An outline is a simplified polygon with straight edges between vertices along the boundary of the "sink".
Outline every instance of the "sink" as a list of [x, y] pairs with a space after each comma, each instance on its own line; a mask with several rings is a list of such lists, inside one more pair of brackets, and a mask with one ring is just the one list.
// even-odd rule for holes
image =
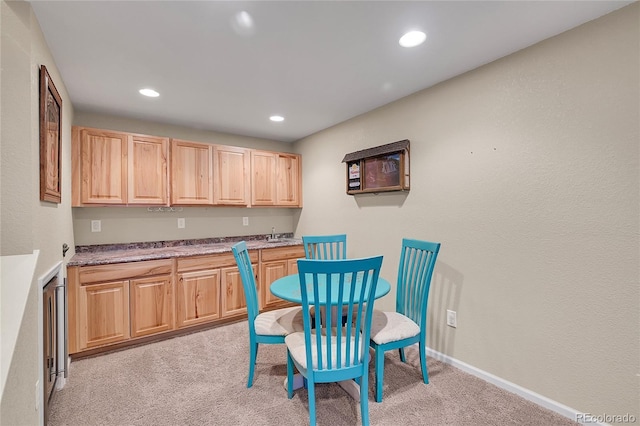
[[278, 243], [291, 242], [296, 240], [292, 238], [277, 238], [273, 239], [269, 238], [265, 241], [268, 243]]

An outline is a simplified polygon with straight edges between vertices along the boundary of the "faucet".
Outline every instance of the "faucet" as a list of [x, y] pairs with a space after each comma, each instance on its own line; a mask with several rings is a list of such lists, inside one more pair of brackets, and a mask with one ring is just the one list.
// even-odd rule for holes
[[275, 227], [272, 227], [272, 229], [270, 239], [273, 240], [277, 239], [276, 235], [275, 234]]

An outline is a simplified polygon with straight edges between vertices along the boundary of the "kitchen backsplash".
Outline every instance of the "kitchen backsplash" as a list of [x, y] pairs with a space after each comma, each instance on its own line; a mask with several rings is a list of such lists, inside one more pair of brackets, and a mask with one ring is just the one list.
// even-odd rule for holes
[[[215, 238], [231, 238], [236, 236], [269, 235], [274, 227], [277, 234], [290, 233], [295, 231], [299, 209], [277, 208], [185, 207], [181, 210], [170, 212], [153, 212], [144, 207], [103, 207], [85, 208], [73, 208], [74, 241], [76, 246], [88, 245], [115, 244], [183, 240], [193, 240]], [[180, 229], [179, 224], [185, 225]]]

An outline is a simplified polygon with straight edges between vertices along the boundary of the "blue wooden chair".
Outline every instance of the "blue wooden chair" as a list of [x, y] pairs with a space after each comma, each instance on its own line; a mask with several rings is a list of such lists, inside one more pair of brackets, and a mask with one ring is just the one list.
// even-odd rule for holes
[[328, 260], [346, 259], [346, 234], [338, 234], [336, 235], [310, 236], [302, 236], [306, 259]]
[[[307, 383], [309, 404], [310, 426], [316, 425], [315, 392], [315, 383], [337, 382], [354, 379], [360, 386], [360, 404], [362, 425], [369, 425], [368, 400], [369, 336], [375, 291], [382, 262], [382, 256], [362, 259], [336, 260], [319, 261], [302, 259], [298, 261], [302, 302], [304, 331], [289, 334], [285, 339], [288, 357], [287, 367], [288, 397], [293, 398], [293, 383], [294, 365]], [[326, 321], [321, 321], [321, 313], [326, 307], [325, 300], [331, 300], [331, 306], [336, 308], [336, 312], [346, 312], [347, 318], [345, 324], [337, 327], [338, 321], [332, 309], [326, 309]], [[315, 316], [315, 328], [312, 327], [312, 316]], [[314, 307], [314, 314], [309, 308]]]
[[[326, 260], [331, 260], [346, 259], [346, 234], [338, 234], [334, 235], [328, 235], [306, 236], [302, 237], [305, 254], [305, 259]], [[312, 308], [312, 314], [314, 312]]]
[[431, 280], [436, 260], [440, 247], [440, 243], [429, 242], [409, 239], [403, 239], [397, 279], [396, 312], [385, 312], [374, 310], [371, 327], [370, 345], [375, 351], [375, 361], [376, 401], [381, 403], [383, 394], [384, 352], [398, 348], [402, 362], [406, 362], [404, 348], [419, 342], [420, 362], [424, 384], [429, 384], [426, 357], [426, 340], [428, 299]]
[[247, 304], [250, 346], [249, 373], [247, 387], [252, 387], [258, 348], [258, 344], [284, 344], [285, 336], [293, 332], [303, 330], [301, 307], [286, 308], [259, 313], [258, 298], [256, 280], [245, 241], [240, 241], [231, 248], [238, 266], [243, 286]]

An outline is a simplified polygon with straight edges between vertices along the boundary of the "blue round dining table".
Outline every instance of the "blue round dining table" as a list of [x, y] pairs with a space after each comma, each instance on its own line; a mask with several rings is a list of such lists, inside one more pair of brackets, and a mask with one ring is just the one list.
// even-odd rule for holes
[[[293, 274], [277, 279], [271, 284], [270, 289], [272, 294], [284, 300], [295, 303], [302, 304], [302, 298], [300, 284], [300, 279], [298, 274]], [[389, 282], [385, 279], [379, 276], [374, 297], [376, 299], [384, 296], [389, 293], [391, 287]], [[327, 304], [326, 299], [326, 283], [321, 279], [318, 284], [318, 290], [320, 299], [319, 303], [323, 305]], [[308, 296], [310, 304], [314, 303], [313, 283], [307, 280]], [[330, 304], [337, 304], [338, 291], [336, 287], [335, 292], [332, 291]], [[356, 283], [356, 293], [361, 285], [360, 282]]]
[[[272, 294], [284, 300], [302, 305], [302, 299], [299, 274], [295, 274], [285, 276], [272, 282], [270, 289]], [[355, 380], [344, 380], [337, 383], [356, 400], [360, 400], [360, 386]], [[389, 293], [391, 287], [389, 282], [385, 279], [379, 276], [374, 296], [375, 300]], [[321, 280], [318, 285], [320, 299], [319, 303], [323, 305], [327, 304], [325, 299], [326, 295], [326, 282]], [[314, 298], [313, 285], [312, 280], [307, 281], [309, 304], [313, 303]], [[296, 389], [301, 388], [304, 382], [301, 374], [295, 374], [293, 388]], [[337, 304], [338, 289], [331, 294], [331, 304]], [[360, 289], [361, 285], [358, 281], [356, 291]], [[287, 390], [287, 380], [285, 379], [284, 385]]]

